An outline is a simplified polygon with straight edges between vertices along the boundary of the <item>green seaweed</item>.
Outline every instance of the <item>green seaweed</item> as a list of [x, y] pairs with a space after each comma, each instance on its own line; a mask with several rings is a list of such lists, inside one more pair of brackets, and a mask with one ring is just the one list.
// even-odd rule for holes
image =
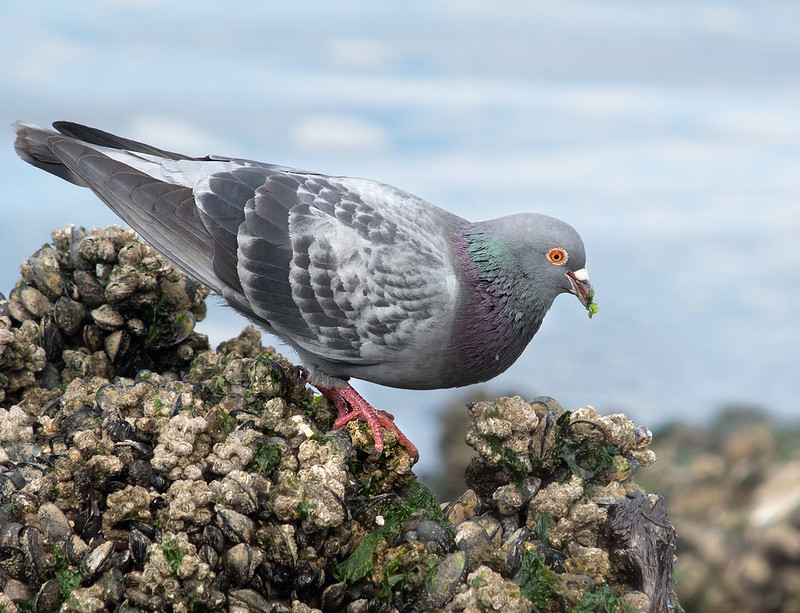
[[366, 497], [372, 497], [377, 495], [380, 493], [377, 480], [375, 475], [370, 475], [367, 481], [361, 483], [358, 491], [359, 495]]
[[[621, 455], [621, 450], [614, 444], [604, 444], [595, 451], [588, 449], [585, 440], [571, 441], [567, 434], [571, 424], [571, 411], [566, 411], [556, 420], [554, 439], [555, 437], [554, 454], [564, 462], [573, 474], [578, 476], [585, 480], [592, 478], [613, 466], [617, 466], [617, 456]], [[624, 469], [620, 464], [619, 468]]]
[[533, 534], [535, 540], [544, 542], [548, 542], [550, 538], [552, 530], [555, 527], [556, 523], [552, 515], [546, 512], [539, 512], [536, 518], [535, 526]]
[[175, 536], [162, 542], [159, 546], [161, 549], [167, 563], [173, 570], [176, 573], [182, 562], [184, 555], [180, 548], [180, 542]]
[[422, 583], [428, 586], [432, 585], [435, 579], [439, 564], [439, 559], [434, 555], [429, 556], [423, 565], [419, 560], [409, 568], [406, 567], [406, 556], [407, 550], [400, 552], [398, 556], [387, 564], [379, 595], [380, 598], [391, 598], [396, 589], [402, 590], [411, 585]]
[[234, 431], [238, 422], [228, 412], [220, 410], [217, 414], [217, 422], [220, 427], [222, 435], [226, 435]]
[[391, 596], [393, 588], [399, 585], [402, 590], [407, 581], [407, 573], [400, 572], [403, 568], [403, 560], [402, 556], [398, 556], [386, 566], [386, 572], [383, 580], [379, 597], [384, 598]]
[[369, 573], [373, 566], [372, 558], [376, 547], [379, 542], [389, 532], [385, 529], [388, 525], [384, 524], [384, 526], [377, 528], [363, 537], [360, 543], [348, 558], [336, 566], [334, 571], [334, 575], [338, 580], [353, 583], [357, 582]]
[[265, 477], [269, 477], [273, 473], [280, 463], [281, 457], [281, 449], [279, 445], [265, 442], [259, 445], [254, 458], [252, 462]]
[[494, 436], [487, 436], [486, 440], [494, 456], [496, 464], [507, 471], [512, 481], [517, 485], [522, 486], [525, 478], [528, 474], [528, 468], [524, 463], [512, 450], [505, 446], [504, 441]]
[[621, 454], [621, 450], [617, 446], [610, 444], [605, 444], [594, 454], [587, 458], [587, 468], [595, 475], [601, 473], [605, 470], [615, 465], [615, 458]]
[[595, 592], [586, 592], [573, 608], [571, 613], [632, 613], [633, 607], [622, 599], [620, 595], [608, 585], [604, 585]]
[[586, 304], [586, 308], [588, 312], [588, 316], [590, 319], [600, 310], [596, 302], [594, 302], [594, 297], [595, 293], [594, 289], [591, 289], [588, 295], [588, 299]]
[[54, 575], [59, 585], [59, 591], [62, 597], [66, 600], [72, 596], [72, 592], [80, 587], [82, 580], [80, 574], [71, 568], [66, 558], [61, 551], [60, 547], [56, 546], [53, 552], [57, 567], [55, 571]]
[[520, 587], [520, 592], [538, 608], [542, 608], [553, 599], [556, 594], [554, 573], [544, 564], [537, 551], [522, 549], [521, 554], [521, 560], [519, 569], [512, 580]]
[[470, 582], [471, 586], [477, 589], [484, 586], [487, 582], [484, 575], [483, 570], [473, 576]]
[[407, 491], [408, 505], [416, 510], [425, 510], [427, 519], [443, 524], [450, 524], [446, 520], [443, 512], [432, 490], [415, 479], [409, 486]]
[[302, 500], [296, 505], [295, 511], [297, 519], [302, 520], [307, 518], [310, 511], [317, 508], [317, 504], [308, 502], [305, 495]]
[[37, 609], [36, 604], [37, 598], [36, 594], [28, 599], [14, 599], [13, 601], [16, 606], [19, 613], [36, 613]]
[[334, 575], [338, 580], [352, 583], [358, 581], [368, 574], [373, 566], [373, 555], [380, 540], [399, 532], [403, 525], [411, 516], [420, 511], [424, 511], [427, 518], [440, 523], [452, 532], [452, 527], [445, 519], [433, 493], [425, 486], [415, 480], [409, 487], [406, 493], [407, 500], [395, 500], [381, 505], [383, 524], [374, 529], [365, 536], [350, 556], [335, 567]]

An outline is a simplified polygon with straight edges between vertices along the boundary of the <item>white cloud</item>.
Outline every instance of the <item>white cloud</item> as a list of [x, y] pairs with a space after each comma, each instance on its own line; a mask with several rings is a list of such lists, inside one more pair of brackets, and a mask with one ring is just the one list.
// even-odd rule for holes
[[361, 152], [374, 152], [384, 150], [387, 144], [388, 136], [379, 126], [360, 118], [347, 115], [311, 115], [301, 119], [291, 130], [291, 138], [295, 146], [302, 149]]
[[713, 5], [699, 8], [700, 18], [699, 23], [702, 28], [711, 33], [729, 35], [739, 35], [746, 31], [748, 25], [748, 19], [746, 14], [743, 10], [733, 7], [718, 5]]
[[[776, 168], [771, 178], [775, 186], [779, 188], [790, 190], [794, 192], [800, 193], [800, 158], [795, 156], [786, 160], [780, 167]], [[794, 206], [800, 207], [796, 201]]]
[[795, 108], [792, 112], [783, 109], [769, 108], [760, 109], [750, 107], [721, 113], [715, 117], [710, 118], [709, 122], [711, 126], [729, 135], [743, 137], [784, 141], [795, 144], [800, 136], [800, 113]]
[[391, 49], [387, 44], [374, 40], [350, 38], [337, 38], [328, 42], [328, 58], [333, 65], [346, 68], [367, 69], [376, 70], [385, 68], [393, 56]]
[[0, 64], [0, 75], [7, 74], [10, 80], [21, 85], [46, 87], [61, 78], [73, 68], [92, 56], [91, 46], [84, 41], [64, 37], [37, 23], [21, 23], [15, 20], [0, 20], [0, 36], [14, 48], [15, 54]]
[[158, 148], [170, 150], [194, 156], [200, 156], [211, 153], [218, 153], [224, 150], [232, 150], [232, 147], [224, 147], [209, 134], [201, 129], [195, 124], [191, 124], [177, 118], [157, 115], [141, 115], [133, 119], [129, 133], [126, 137], [153, 145]]

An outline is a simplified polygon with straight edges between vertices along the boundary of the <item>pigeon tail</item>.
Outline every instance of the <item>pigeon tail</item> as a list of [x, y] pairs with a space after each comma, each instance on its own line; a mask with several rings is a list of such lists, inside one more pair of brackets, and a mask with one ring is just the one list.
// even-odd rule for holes
[[377, 456], [381, 454], [384, 447], [381, 426], [394, 431], [398, 434], [399, 444], [406, 448], [410, 456], [416, 460], [419, 456], [416, 446], [404, 435], [393, 421], [394, 417], [386, 411], [377, 410], [368, 403], [350, 384], [342, 388], [318, 387], [318, 389], [327, 399], [333, 403], [338, 412], [338, 416], [333, 425], [334, 429], [342, 429], [351, 421], [358, 419], [366, 422], [372, 433], [374, 444], [374, 454]]

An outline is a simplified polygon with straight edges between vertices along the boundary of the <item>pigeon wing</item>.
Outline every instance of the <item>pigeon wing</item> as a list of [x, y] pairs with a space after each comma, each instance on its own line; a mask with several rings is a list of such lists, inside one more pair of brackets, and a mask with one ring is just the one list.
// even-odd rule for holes
[[[306, 354], [320, 357], [327, 362], [364, 365], [393, 359], [398, 351], [424, 341], [455, 300], [456, 284], [448, 232], [460, 219], [402, 191], [372, 181], [331, 177], [264, 166], [214, 174], [194, 190], [199, 206], [220, 251], [227, 252], [225, 270], [215, 262], [215, 269], [225, 283], [237, 282], [253, 313]], [[236, 276], [232, 276], [230, 251], [235, 247]]]

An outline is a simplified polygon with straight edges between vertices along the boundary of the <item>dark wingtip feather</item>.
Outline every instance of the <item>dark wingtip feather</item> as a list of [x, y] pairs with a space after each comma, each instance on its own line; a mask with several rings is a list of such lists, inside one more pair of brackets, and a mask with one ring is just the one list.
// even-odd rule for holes
[[59, 138], [57, 133], [33, 124], [22, 121], [17, 121], [11, 125], [16, 135], [14, 143], [14, 148], [19, 157], [26, 162], [34, 166], [77, 185], [86, 186], [85, 182], [71, 170], [55, 155], [50, 147], [50, 139], [54, 137]]
[[136, 141], [118, 136], [99, 129], [68, 121], [55, 121], [52, 126], [59, 132], [66, 136], [72, 137], [89, 144], [153, 155], [173, 160], [190, 159], [196, 159], [189, 156], [161, 149]]

